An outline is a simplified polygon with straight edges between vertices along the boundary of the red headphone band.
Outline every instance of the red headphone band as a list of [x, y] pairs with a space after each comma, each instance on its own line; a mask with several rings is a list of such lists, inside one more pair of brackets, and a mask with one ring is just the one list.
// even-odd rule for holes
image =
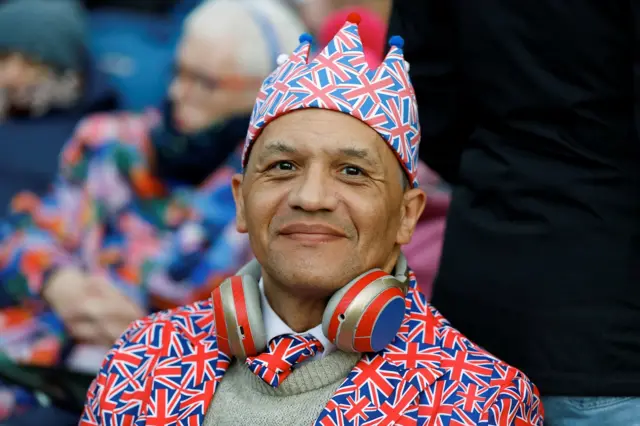
[[227, 329], [221, 295], [220, 285], [212, 291], [212, 296], [214, 317], [214, 321], [218, 346], [219, 350], [229, 356], [232, 355], [227, 333]]
[[243, 336], [238, 336], [240, 343], [243, 347], [244, 351], [247, 356], [256, 354], [256, 350], [248, 315], [245, 297], [242, 277], [238, 276], [234, 276], [230, 278], [231, 286], [236, 315], [236, 320], [239, 328], [242, 328]]
[[336, 339], [340, 324], [339, 313], [344, 312], [350, 304], [366, 286], [377, 279], [381, 278], [388, 275], [387, 273], [381, 270], [373, 270], [363, 275], [362, 277], [358, 278], [356, 283], [346, 292], [337, 305], [331, 317], [328, 329], [328, 334], [327, 338], [331, 341], [335, 341]]

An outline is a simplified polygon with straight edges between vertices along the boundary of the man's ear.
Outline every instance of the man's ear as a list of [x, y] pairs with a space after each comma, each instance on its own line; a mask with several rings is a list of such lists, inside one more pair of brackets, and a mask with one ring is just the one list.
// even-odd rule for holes
[[233, 175], [232, 180], [232, 190], [236, 208], [236, 227], [238, 232], [243, 233], [248, 233], [245, 215], [244, 200], [242, 194], [242, 183], [244, 178], [243, 174], [238, 173]]
[[396, 239], [396, 243], [400, 245], [404, 245], [410, 242], [415, 229], [425, 207], [427, 197], [424, 191], [419, 188], [413, 188], [405, 191], [403, 198], [403, 214], [397, 234]]

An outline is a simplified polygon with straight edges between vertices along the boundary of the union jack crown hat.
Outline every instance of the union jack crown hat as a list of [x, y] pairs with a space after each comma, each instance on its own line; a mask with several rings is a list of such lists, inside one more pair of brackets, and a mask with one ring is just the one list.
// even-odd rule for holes
[[413, 187], [417, 187], [418, 151], [420, 139], [420, 130], [416, 97], [408, 73], [409, 67], [403, 56], [403, 38], [394, 35], [389, 41], [390, 49], [385, 59], [377, 69], [370, 69], [367, 64], [358, 30], [359, 15], [351, 14], [342, 28], [322, 51], [314, 59], [310, 59], [312, 37], [304, 33], [300, 38], [300, 44], [290, 56], [280, 55], [277, 69], [265, 79], [259, 92], [252, 113], [243, 152], [242, 165], [246, 166], [252, 145], [266, 126], [275, 119], [289, 112], [302, 109], [316, 108], [337, 111], [351, 115], [374, 129], [387, 143], [395, 154], [406, 173]]

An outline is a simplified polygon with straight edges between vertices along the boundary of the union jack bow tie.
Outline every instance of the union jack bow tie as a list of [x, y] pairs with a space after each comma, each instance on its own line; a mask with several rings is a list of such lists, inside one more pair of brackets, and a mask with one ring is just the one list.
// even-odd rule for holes
[[324, 350], [323, 345], [315, 338], [309, 334], [305, 335], [286, 334], [275, 337], [270, 341], [266, 352], [256, 356], [247, 358], [246, 362], [250, 370], [268, 384], [276, 388], [287, 378], [295, 365], [313, 357], [320, 351]]

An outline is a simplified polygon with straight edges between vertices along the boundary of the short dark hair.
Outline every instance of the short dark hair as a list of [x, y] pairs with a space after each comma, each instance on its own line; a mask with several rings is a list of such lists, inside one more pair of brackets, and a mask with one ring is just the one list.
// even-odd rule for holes
[[403, 192], [408, 191], [406, 190], [411, 189], [411, 185], [408, 177], [406, 173], [402, 167], [401, 168], [401, 176], [402, 182], [401, 180], [402, 188]]

